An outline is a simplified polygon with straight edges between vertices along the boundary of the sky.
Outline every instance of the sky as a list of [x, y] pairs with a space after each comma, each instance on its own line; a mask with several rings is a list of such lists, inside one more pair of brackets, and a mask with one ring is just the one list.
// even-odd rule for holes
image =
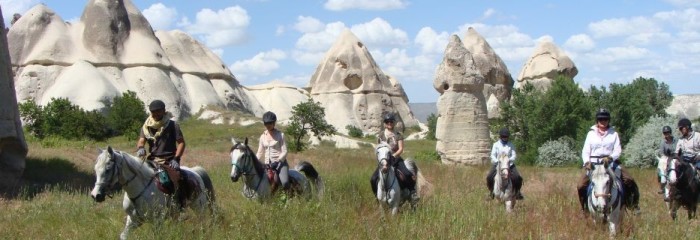
[[[243, 86], [251, 86], [277, 80], [301, 87], [306, 86], [315, 70], [342, 30], [348, 28], [365, 44], [384, 73], [394, 77], [402, 84], [411, 103], [436, 102], [440, 94], [432, 87], [436, 68], [440, 64], [449, 36], [455, 34], [462, 39], [470, 26], [482, 35], [505, 63], [513, 78], [517, 78], [524, 64], [541, 41], [554, 41], [573, 61], [580, 72], [574, 79], [583, 89], [592, 86], [607, 86], [611, 83], [628, 83], [638, 77], [653, 78], [668, 85], [674, 94], [700, 94], [700, 81], [695, 79], [700, 74], [700, 0], [600, 0], [578, 1], [532, 0], [525, 1], [479, 0], [464, 1], [406, 0], [246, 0], [132, 0], [156, 30], [184, 30], [218, 54]], [[78, 21], [88, 0], [0, 0], [5, 23], [8, 27], [13, 13], [23, 13], [36, 4], [43, 3], [67, 21]]]

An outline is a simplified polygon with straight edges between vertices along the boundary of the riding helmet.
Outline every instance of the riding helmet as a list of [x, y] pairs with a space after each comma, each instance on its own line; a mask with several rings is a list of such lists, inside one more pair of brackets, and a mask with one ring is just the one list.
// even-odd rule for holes
[[384, 115], [383, 120], [385, 123], [388, 122], [396, 122], [395, 117], [393, 113], [386, 113], [388, 114]]
[[692, 124], [690, 120], [686, 118], [683, 118], [679, 120], [678, 125], [679, 128], [684, 127], [691, 128]]
[[502, 128], [499, 132], [499, 136], [502, 137], [509, 137], [509, 132], [508, 128]]
[[159, 100], [153, 100], [149, 105], [149, 110], [152, 112], [158, 110], [164, 110], [165, 108], [165, 103], [163, 101]]
[[610, 113], [607, 109], [603, 108], [601, 108], [597, 111], [596, 116], [596, 120], [601, 120], [605, 119], [609, 120], [611, 117]]
[[277, 121], [277, 117], [276, 116], [273, 112], [269, 111], [263, 114], [263, 123], [267, 124], [269, 123], [273, 123]]
[[664, 126], [662, 129], [662, 133], [671, 133], [672, 131], [671, 127], [669, 126]]

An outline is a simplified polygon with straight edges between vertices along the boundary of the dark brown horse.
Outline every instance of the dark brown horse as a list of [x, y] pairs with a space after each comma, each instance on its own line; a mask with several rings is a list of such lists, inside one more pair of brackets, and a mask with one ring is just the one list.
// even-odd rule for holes
[[688, 212], [688, 218], [691, 219], [695, 218], [696, 210], [697, 206], [700, 182], [698, 180], [695, 176], [695, 170], [691, 164], [686, 162], [680, 161], [677, 159], [672, 159], [668, 167], [668, 175], [670, 187], [670, 211], [671, 217], [675, 220], [677, 216], [677, 210], [682, 206], [686, 208]]

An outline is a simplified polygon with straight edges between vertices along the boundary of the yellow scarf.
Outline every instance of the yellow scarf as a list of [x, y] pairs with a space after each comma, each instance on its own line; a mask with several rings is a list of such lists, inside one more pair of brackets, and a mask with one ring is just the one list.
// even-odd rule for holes
[[[152, 116], [149, 116], [146, 120], [143, 125], [142, 130], [146, 139], [155, 141], [158, 137], [159, 138], [163, 131], [168, 125], [170, 123], [170, 119], [171, 117], [169, 112], [167, 112], [160, 121], [156, 121]], [[154, 135], [153, 133], [152, 135], [148, 128], [153, 129], [157, 129], [157, 130]]]

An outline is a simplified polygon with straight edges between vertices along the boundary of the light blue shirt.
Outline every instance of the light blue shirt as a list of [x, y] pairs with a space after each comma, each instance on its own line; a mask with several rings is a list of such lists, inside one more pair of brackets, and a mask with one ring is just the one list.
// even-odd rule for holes
[[498, 140], [498, 141], [494, 143], [491, 152], [491, 159], [492, 163], [497, 163], [498, 161], [498, 156], [504, 154], [505, 154], [509, 156], [510, 164], [514, 164], [514, 162], [516, 158], [516, 154], [514, 145], [509, 141], [504, 144], [501, 140]]

